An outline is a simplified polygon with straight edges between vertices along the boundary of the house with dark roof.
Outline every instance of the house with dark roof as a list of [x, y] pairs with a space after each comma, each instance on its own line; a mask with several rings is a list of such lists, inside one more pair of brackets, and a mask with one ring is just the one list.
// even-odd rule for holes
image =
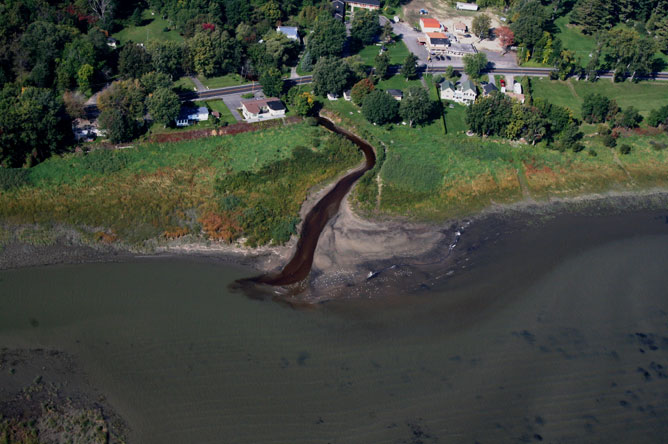
[[273, 97], [263, 99], [243, 101], [241, 103], [241, 108], [244, 119], [248, 121], [267, 120], [275, 118], [283, 117], [285, 116], [286, 108], [280, 99]]
[[346, 7], [350, 7], [350, 12], [353, 13], [355, 8], [361, 8], [371, 10], [376, 10], [380, 9], [380, 0], [333, 0], [332, 5], [335, 17], [342, 20], [345, 16], [345, 11]]
[[491, 83], [487, 83], [482, 85], [482, 93], [485, 98], [494, 92], [499, 90], [498, 89], [495, 84]]
[[441, 91], [440, 95], [441, 99], [445, 100], [456, 101], [455, 97], [456, 89], [455, 85], [450, 81], [446, 79], [440, 85]]
[[395, 89], [388, 89], [386, 92], [396, 100], [401, 101], [403, 97], [403, 93], [401, 90]]
[[427, 39], [426, 43], [427, 47], [430, 52], [434, 52], [445, 51], [448, 47], [450, 43], [447, 37], [444, 33], [440, 32], [426, 32]]

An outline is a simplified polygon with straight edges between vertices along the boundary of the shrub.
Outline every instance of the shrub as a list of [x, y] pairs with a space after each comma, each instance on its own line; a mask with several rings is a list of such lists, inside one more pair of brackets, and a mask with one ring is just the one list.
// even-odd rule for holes
[[119, 171], [127, 166], [127, 156], [122, 151], [101, 149], [88, 153], [83, 159], [83, 163], [86, 168], [93, 172], [101, 174], [107, 174]]
[[611, 134], [606, 134], [608, 135], [603, 136], [603, 143], [606, 147], [610, 147], [611, 148], [616, 146], [617, 144], [615, 137]]
[[0, 167], [0, 191], [5, 191], [13, 188], [17, 188], [21, 186], [29, 184], [29, 170], [25, 169], [15, 168], [6, 168]]
[[251, 99], [255, 97], [254, 94], [255, 93], [245, 93], [244, 95], [243, 93], [241, 97], [244, 99]]
[[595, 157], [597, 156], [597, 152], [593, 149], [591, 147], [588, 151], [588, 155], [591, 157]]
[[660, 142], [656, 141], [650, 141], [650, 146], [656, 151], [660, 151], [666, 148], [668, 144]]
[[628, 155], [631, 151], [631, 146], [627, 144], [624, 144], [619, 147], [619, 152], [624, 155]]

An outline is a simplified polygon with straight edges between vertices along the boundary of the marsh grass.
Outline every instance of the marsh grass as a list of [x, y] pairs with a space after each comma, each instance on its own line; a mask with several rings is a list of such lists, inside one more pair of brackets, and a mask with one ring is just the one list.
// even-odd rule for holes
[[[250, 217], [240, 235], [249, 230], [258, 244], [268, 242], [265, 232], [293, 232], [300, 205], [311, 186], [331, 178], [360, 161], [361, 155], [339, 157], [330, 150], [338, 149], [350, 154], [346, 147], [324, 143], [319, 148], [313, 147], [313, 141], [329, 140], [329, 133], [319, 127], [297, 124], [257, 132], [171, 143], [139, 145], [125, 150], [101, 150], [85, 154], [71, 154], [52, 158], [30, 170], [27, 185], [0, 192], [0, 218], [14, 225], [62, 223], [81, 228], [85, 232], [104, 232], [132, 245], [142, 246], [149, 239], [201, 234], [202, 224], [200, 219], [207, 214], [224, 214], [218, 203], [221, 196], [215, 184], [242, 173], [256, 178], [252, 184], [238, 182], [237, 187], [249, 186], [243, 190], [232, 187], [227, 192], [239, 192], [248, 208], [281, 208], [281, 216], [276, 221]], [[263, 172], [273, 164], [287, 165], [270, 182], [262, 182]], [[38, 233], [28, 233], [23, 236], [28, 242], [47, 242], [47, 238]], [[304, 149], [321, 159], [315, 163], [311, 155], [303, 156]], [[299, 145], [301, 156], [292, 154]], [[278, 235], [277, 244], [286, 239]]]

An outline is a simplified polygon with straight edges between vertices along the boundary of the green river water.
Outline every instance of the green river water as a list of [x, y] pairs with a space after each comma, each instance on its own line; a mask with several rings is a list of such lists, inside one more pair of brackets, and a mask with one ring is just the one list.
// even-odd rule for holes
[[668, 228], [660, 214], [618, 218], [569, 221], [509, 235], [473, 254], [475, 267], [425, 291], [408, 293], [397, 286], [384, 297], [327, 303], [303, 312], [266, 300], [254, 300], [227, 289], [232, 281], [253, 274], [246, 269], [208, 262], [178, 259], [150, 259], [127, 263], [49, 266], [0, 272], [0, 347], [62, 349], [75, 357], [93, 382], [130, 426], [130, 443], [393, 443], [556, 442], [665, 442], [668, 430]]

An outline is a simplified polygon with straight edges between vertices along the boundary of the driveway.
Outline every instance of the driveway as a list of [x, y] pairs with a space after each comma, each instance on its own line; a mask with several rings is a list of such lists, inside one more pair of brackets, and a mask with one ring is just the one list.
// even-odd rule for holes
[[[237, 121], [242, 121], [243, 117], [239, 113], [237, 110], [241, 108], [241, 102], [249, 99], [241, 98], [242, 94], [231, 94], [221, 96], [221, 98], [225, 104], [229, 109], [234, 117]], [[258, 83], [258, 89], [255, 93], [255, 98], [263, 98], [265, 97], [261, 89], [261, 87]]]

